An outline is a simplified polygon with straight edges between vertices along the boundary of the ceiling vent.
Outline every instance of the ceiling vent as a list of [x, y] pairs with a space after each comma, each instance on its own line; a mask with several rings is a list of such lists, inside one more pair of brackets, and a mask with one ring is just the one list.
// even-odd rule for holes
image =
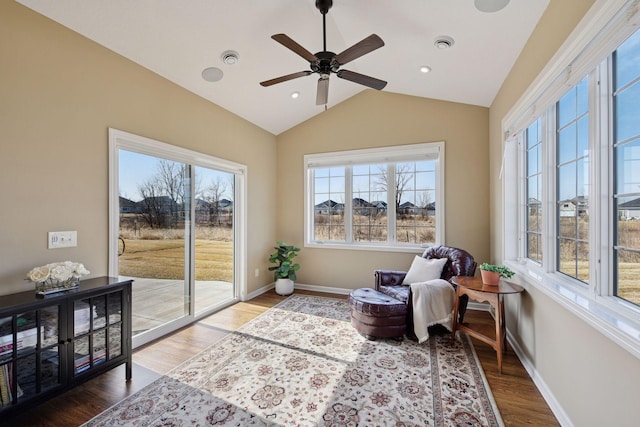
[[224, 52], [223, 52], [221, 56], [223, 63], [227, 64], [228, 65], [232, 65], [236, 64], [239, 60], [239, 56], [238, 53], [232, 50], [228, 50]]

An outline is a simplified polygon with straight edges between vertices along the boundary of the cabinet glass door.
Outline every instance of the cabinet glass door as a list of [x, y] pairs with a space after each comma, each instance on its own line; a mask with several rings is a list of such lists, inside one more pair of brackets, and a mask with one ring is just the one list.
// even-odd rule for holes
[[54, 305], [26, 312], [0, 319], [0, 408], [5, 408], [12, 404], [34, 397], [38, 394], [62, 385], [62, 376], [60, 368], [60, 355], [61, 347], [59, 333], [59, 325], [60, 305]]
[[123, 325], [123, 291], [117, 291], [112, 293], [74, 301], [74, 337], [73, 342], [74, 374], [79, 375], [93, 367], [122, 355]]

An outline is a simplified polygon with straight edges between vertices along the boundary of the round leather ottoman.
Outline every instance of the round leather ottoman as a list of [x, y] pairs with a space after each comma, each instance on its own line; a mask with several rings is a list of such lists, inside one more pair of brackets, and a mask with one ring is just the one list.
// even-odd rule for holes
[[372, 340], [376, 338], [394, 338], [402, 340], [406, 330], [407, 306], [406, 304], [396, 299], [370, 288], [360, 288], [351, 292], [348, 299], [351, 310], [351, 322], [356, 330], [368, 339]]

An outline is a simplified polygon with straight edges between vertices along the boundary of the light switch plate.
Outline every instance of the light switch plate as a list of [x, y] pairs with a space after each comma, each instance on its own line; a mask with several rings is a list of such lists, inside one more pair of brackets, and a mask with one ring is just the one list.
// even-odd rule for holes
[[77, 231], [57, 231], [55, 232], [48, 232], [48, 249], [52, 249], [70, 247], [77, 247]]

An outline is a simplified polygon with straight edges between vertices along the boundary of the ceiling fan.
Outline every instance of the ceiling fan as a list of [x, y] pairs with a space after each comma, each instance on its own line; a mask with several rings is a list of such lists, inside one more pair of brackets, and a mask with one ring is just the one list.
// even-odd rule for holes
[[340, 78], [378, 90], [383, 89], [388, 82], [382, 80], [340, 68], [342, 66], [372, 51], [384, 46], [384, 41], [374, 33], [338, 54], [327, 50], [326, 43], [326, 14], [332, 6], [334, 0], [316, 0], [316, 6], [323, 16], [323, 51], [313, 54], [285, 34], [274, 34], [272, 38], [306, 60], [310, 63], [310, 70], [301, 71], [261, 82], [259, 84], [265, 87], [312, 74], [317, 72], [320, 77], [318, 81], [316, 105], [326, 105], [328, 100], [329, 77], [332, 72]]

